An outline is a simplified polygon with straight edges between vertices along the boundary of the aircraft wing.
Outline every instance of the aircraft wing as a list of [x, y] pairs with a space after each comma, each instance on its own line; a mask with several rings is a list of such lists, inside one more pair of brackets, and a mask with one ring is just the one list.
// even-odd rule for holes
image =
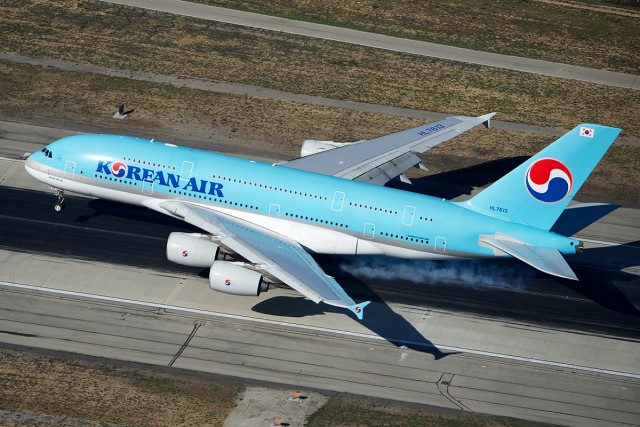
[[480, 241], [489, 245], [526, 263], [539, 270], [552, 275], [573, 280], [578, 280], [576, 276], [560, 252], [554, 248], [543, 248], [500, 238], [494, 236], [490, 237], [481, 238]]
[[490, 120], [496, 113], [491, 113], [479, 117], [459, 116], [450, 117], [439, 121], [373, 139], [361, 141], [320, 152], [279, 164], [281, 166], [375, 184], [382, 185], [414, 166], [421, 164], [421, 159], [414, 153], [423, 153], [443, 142], [447, 141], [464, 132], [478, 125], [483, 124], [488, 127]]
[[222, 213], [187, 203], [172, 201], [159, 204], [163, 209], [191, 224], [213, 234], [221, 245], [236, 253], [296, 290], [316, 303], [322, 302], [351, 310], [359, 319], [363, 319], [363, 309], [369, 302], [356, 304], [333, 278], [327, 275], [309, 254], [296, 242], [282, 235]]

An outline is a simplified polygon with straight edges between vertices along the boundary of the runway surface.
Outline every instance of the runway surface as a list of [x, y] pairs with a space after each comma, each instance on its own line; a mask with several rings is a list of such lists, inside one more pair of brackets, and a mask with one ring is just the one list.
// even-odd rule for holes
[[158, 11], [268, 30], [336, 41], [418, 55], [495, 67], [531, 73], [640, 90], [640, 76], [525, 58], [477, 51], [366, 32], [252, 13], [178, 0], [104, 0], [105, 2], [142, 8]]
[[[571, 263], [581, 280], [576, 282], [549, 277], [515, 261], [453, 261], [447, 262], [395, 260], [381, 257], [323, 257], [317, 258], [327, 273], [334, 276], [356, 300], [378, 300], [421, 307], [468, 313], [485, 317], [510, 319], [547, 327], [563, 328], [640, 340], [640, 279], [632, 274], [612, 271], [589, 265], [589, 258]], [[197, 276], [203, 269], [191, 269], [169, 262], [165, 255], [166, 239], [171, 231], [199, 232], [189, 225], [145, 209], [106, 201], [68, 197], [66, 210], [56, 215], [51, 207], [56, 198], [52, 194], [4, 187], [0, 189], [0, 233], [3, 237], [0, 248], [29, 253], [45, 253], [63, 257], [119, 264], [170, 272], [178, 272]], [[630, 252], [640, 254], [640, 248], [629, 248]], [[386, 279], [370, 277], [383, 274]], [[410, 270], [414, 280], [407, 280]]]
[[[371, 299], [422, 307], [448, 310], [527, 322], [540, 325], [636, 339], [640, 337], [640, 210], [619, 209], [581, 232], [578, 237], [592, 241], [606, 241], [623, 245], [615, 246], [588, 243], [584, 254], [569, 257], [569, 262], [581, 280], [577, 282], [550, 277], [514, 260], [453, 261], [449, 262], [395, 260], [382, 257], [340, 257], [322, 256], [317, 258], [327, 273], [335, 276], [348, 292], [358, 299]], [[56, 216], [51, 208], [55, 198], [51, 193], [41, 192], [47, 187], [32, 179], [13, 178], [11, 174], [22, 166], [14, 163], [11, 170], [0, 170], [0, 236], [7, 236], [0, 241], [0, 247], [12, 250], [31, 252], [46, 252], [70, 258], [79, 258], [195, 275], [202, 273], [168, 262], [164, 254], [167, 235], [173, 231], [198, 231], [184, 223], [141, 208], [105, 201], [68, 197], [68, 209]], [[50, 141], [77, 132], [10, 122], [0, 122], [0, 156], [16, 158], [27, 151], [36, 151]], [[430, 183], [429, 189], [444, 184]], [[411, 188], [420, 190], [420, 182]], [[20, 169], [18, 175], [27, 176]]]
[[62, 348], [66, 351], [117, 359], [136, 361], [243, 378], [250, 382], [263, 381], [283, 387], [291, 385], [304, 392], [310, 389], [330, 390], [477, 412], [492, 413], [559, 424], [579, 426], [611, 426], [634, 425], [639, 417], [636, 392], [639, 381], [604, 375], [585, 374], [570, 370], [532, 365], [466, 354], [451, 355], [434, 362], [429, 354], [379, 343], [319, 332], [299, 330], [284, 325], [260, 324], [202, 315], [195, 316], [144, 307], [98, 303], [77, 298], [61, 298], [3, 290], [0, 301], [1, 342], [46, 348]]
[[[169, 232], [194, 230], [185, 224], [144, 209], [80, 197], [67, 197], [67, 209], [60, 214], [53, 213], [54, 195], [26, 175], [20, 162], [0, 160], [0, 344], [7, 346], [29, 346], [188, 369], [295, 386], [350, 393], [577, 426], [636, 425], [640, 422], [638, 399], [640, 387], [639, 255], [639, 211], [622, 208], [581, 233], [590, 240], [588, 253], [569, 259], [581, 282], [558, 281], [515, 262], [414, 262], [374, 258], [321, 257], [318, 261], [357, 299], [375, 299], [361, 324], [338, 309], [310, 303], [288, 288], [277, 287], [259, 299], [228, 296], [209, 290], [205, 270], [186, 268], [166, 261], [164, 251]], [[53, 139], [63, 131], [33, 127], [28, 133], [1, 140], [0, 155], [14, 156], [41, 148], [43, 138]]]

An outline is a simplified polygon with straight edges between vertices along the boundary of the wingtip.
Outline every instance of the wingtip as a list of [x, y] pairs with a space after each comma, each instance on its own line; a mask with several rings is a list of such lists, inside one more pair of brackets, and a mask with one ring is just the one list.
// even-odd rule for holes
[[355, 304], [349, 307], [349, 308], [356, 316], [359, 320], [363, 320], [364, 308], [371, 303], [369, 302], [371, 301], [366, 301], [361, 303]]
[[487, 128], [490, 128], [491, 123], [490, 123], [492, 118], [497, 114], [497, 112], [494, 112], [480, 116], [478, 116], [478, 118], [483, 120], [482, 124]]

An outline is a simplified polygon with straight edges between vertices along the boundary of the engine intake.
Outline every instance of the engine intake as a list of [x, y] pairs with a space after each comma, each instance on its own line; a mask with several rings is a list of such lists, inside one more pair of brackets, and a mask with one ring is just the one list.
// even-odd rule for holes
[[194, 267], [208, 267], [212, 265], [218, 257], [220, 250], [219, 246], [211, 240], [211, 236], [197, 233], [188, 233], [174, 232], [169, 235], [166, 252], [168, 260], [183, 265]]
[[225, 293], [236, 295], [249, 296], [259, 296], [261, 292], [268, 291], [269, 284], [264, 282], [262, 274], [259, 273], [228, 261], [217, 261], [212, 264], [210, 271], [209, 280], [211, 289]]

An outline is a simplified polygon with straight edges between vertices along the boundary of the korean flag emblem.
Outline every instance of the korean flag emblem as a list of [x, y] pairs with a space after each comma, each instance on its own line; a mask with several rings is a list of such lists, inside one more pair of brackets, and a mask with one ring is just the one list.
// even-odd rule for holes
[[590, 128], [582, 127], [580, 129], [579, 135], [583, 137], [593, 138], [594, 136], [594, 130]]

